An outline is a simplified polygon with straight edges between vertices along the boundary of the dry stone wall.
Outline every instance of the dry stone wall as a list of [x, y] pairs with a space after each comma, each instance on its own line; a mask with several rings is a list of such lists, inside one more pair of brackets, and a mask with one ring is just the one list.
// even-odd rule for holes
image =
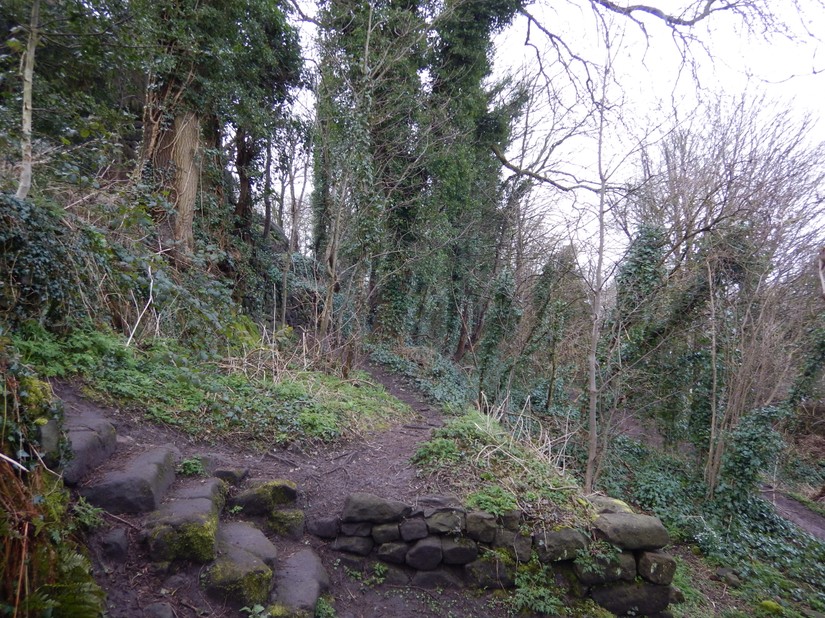
[[[392, 583], [434, 588], [467, 586], [489, 589], [514, 587], [518, 565], [529, 562], [534, 553], [541, 562], [551, 566], [555, 581], [550, 583], [563, 586], [572, 597], [590, 597], [601, 606], [617, 615], [665, 617], [673, 592], [671, 585], [676, 566], [675, 560], [661, 549], [669, 543], [668, 533], [657, 518], [635, 513], [621, 501], [602, 498], [593, 500], [597, 515], [590, 530], [583, 531], [571, 528], [545, 529], [527, 526], [522, 513], [517, 511], [498, 517], [486, 512], [468, 511], [452, 499], [438, 496], [421, 497], [414, 506], [364, 493], [353, 493], [347, 499], [341, 516], [307, 521], [308, 532], [330, 541], [333, 549], [343, 552], [342, 556], [373, 557], [386, 564], [388, 576]], [[589, 559], [581, 559], [594, 541], [611, 551], [595, 554]]]

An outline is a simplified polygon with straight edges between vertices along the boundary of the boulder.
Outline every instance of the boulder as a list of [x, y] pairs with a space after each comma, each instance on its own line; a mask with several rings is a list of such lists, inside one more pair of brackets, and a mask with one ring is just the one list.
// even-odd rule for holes
[[495, 516], [489, 513], [483, 512], [471, 512], [466, 515], [466, 528], [467, 534], [470, 538], [479, 542], [490, 543], [494, 542], [497, 526]]
[[115, 527], [100, 536], [100, 542], [101, 550], [104, 557], [117, 562], [123, 561], [127, 557], [129, 541], [128, 534], [125, 528], [121, 527]]
[[73, 486], [80, 482], [88, 473], [108, 459], [115, 451], [117, 447], [117, 438], [114, 426], [107, 420], [101, 416], [87, 414], [75, 417], [66, 417], [65, 426], [72, 458], [65, 466], [62, 472], [64, 481], [68, 486]]
[[401, 539], [400, 530], [398, 524], [382, 524], [380, 525], [376, 525], [372, 527], [371, 534], [377, 545], [380, 544], [397, 541]]
[[622, 552], [611, 559], [593, 558], [586, 561], [576, 560], [573, 565], [576, 576], [583, 585], [588, 586], [619, 581], [634, 581], [636, 574], [636, 561], [632, 553]]
[[219, 513], [224, 504], [225, 484], [218, 479], [212, 478], [206, 481], [194, 480], [175, 491], [171, 500], [147, 518], [145, 526], [150, 557], [157, 561], [188, 560], [196, 562], [207, 562], [215, 558], [216, 552], [216, 540]]
[[359, 537], [339, 536], [333, 543], [332, 548], [337, 551], [341, 551], [364, 556], [368, 555], [373, 549], [374, 543], [371, 537]]
[[230, 547], [227, 552], [220, 556], [204, 573], [203, 582], [205, 587], [208, 592], [222, 599], [231, 601], [238, 604], [251, 606], [265, 603], [269, 594], [273, 575], [272, 569], [260, 559], [249, 552]]
[[475, 560], [478, 556], [478, 546], [472, 539], [462, 538], [444, 537], [442, 540], [442, 545], [443, 563], [450, 565], [461, 565], [469, 563]]
[[483, 589], [509, 589], [515, 586], [516, 565], [492, 552], [482, 558], [465, 565], [465, 575], [472, 584]]
[[405, 561], [408, 566], [421, 571], [433, 570], [442, 562], [442, 552], [441, 539], [436, 537], [428, 537], [419, 540], [410, 548], [406, 555]]
[[463, 511], [451, 510], [444, 510], [435, 513], [425, 518], [426, 525], [430, 534], [462, 534], [465, 529], [465, 514]]
[[305, 525], [305, 516], [303, 511], [299, 509], [284, 509], [272, 511], [269, 515], [267, 522], [268, 529], [281, 537], [293, 540], [299, 540], [303, 537]]
[[399, 527], [401, 538], [405, 541], [413, 541], [425, 538], [428, 534], [428, 529], [425, 520], [420, 518], [413, 518], [402, 521]]
[[638, 558], [638, 572], [640, 576], [651, 583], [663, 585], [669, 585], [672, 581], [677, 567], [675, 559], [667, 553], [660, 551], [651, 551], [649, 552], [641, 552]]
[[[280, 616], [284, 615], [291, 616], [314, 616], [316, 603], [322, 594], [328, 590], [330, 581], [327, 573], [319, 557], [313, 550], [307, 548], [299, 551], [286, 559], [277, 576], [276, 587], [271, 600], [274, 606], [270, 611], [271, 615]], [[274, 608], [286, 608], [290, 613], [276, 613]]]
[[520, 527], [522, 519], [522, 512], [519, 510], [512, 510], [500, 515], [499, 519], [502, 527], [511, 531], [518, 531]]
[[461, 588], [465, 585], [461, 578], [451, 570], [443, 568], [440, 568], [428, 571], [418, 571], [412, 576], [411, 585], [417, 587], [427, 589]]
[[598, 514], [609, 513], [633, 513], [632, 509], [628, 504], [621, 500], [604, 496], [593, 495], [587, 499], [591, 503]]
[[257, 528], [251, 524], [244, 522], [225, 522], [220, 525], [216, 540], [217, 550], [220, 555], [231, 554], [236, 551], [243, 551], [253, 555], [270, 567], [274, 567], [277, 561], [278, 553], [273, 543]]
[[125, 463], [122, 470], [113, 471], [106, 474], [99, 483], [79, 489], [79, 493], [91, 504], [113, 513], [139, 514], [157, 509], [164, 494], [175, 478], [175, 462], [179, 455], [178, 450], [171, 447], [158, 447], [142, 453]]
[[372, 524], [363, 522], [352, 522], [348, 523], [341, 523], [341, 534], [349, 536], [371, 536], [373, 527]]
[[283, 479], [255, 482], [252, 486], [235, 496], [231, 501], [232, 507], [239, 507], [244, 516], [268, 516], [279, 507], [294, 503], [297, 498], [297, 485], [291, 481]]
[[529, 562], [532, 551], [532, 538], [510, 530], [499, 528], [497, 530], [493, 546], [504, 549], [520, 562]]
[[368, 522], [377, 524], [394, 522], [400, 520], [411, 512], [411, 507], [398, 501], [384, 499], [369, 493], [357, 492], [347, 497], [343, 511], [342, 522]]
[[379, 560], [395, 564], [406, 564], [406, 557], [409, 547], [406, 543], [400, 542], [391, 542], [389, 543], [385, 543], [379, 546], [377, 554]]
[[306, 528], [309, 533], [324, 539], [333, 539], [338, 536], [340, 529], [340, 520], [336, 517], [321, 517], [307, 520], [306, 524]]
[[574, 559], [580, 550], [585, 549], [588, 545], [588, 538], [580, 532], [572, 528], [562, 528], [554, 531], [540, 531], [534, 534], [533, 545], [541, 562], [546, 563]]
[[653, 615], [666, 609], [669, 602], [670, 591], [669, 586], [661, 586], [644, 582], [625, 583], [623, 582], [591, 588], [591, 596], [596, 603], [617, 615], [626, 615], [632, 612], [637, 616]]
[[651, 516], [628, 513], [606, 513], [599, 516], [594, 523], [594, 528], [599, 536], [614, 545], [623, 549], [634, 550], [648, 550], [661, 548], [669, 544], [670, 540], [668, 533], [659, 519]]

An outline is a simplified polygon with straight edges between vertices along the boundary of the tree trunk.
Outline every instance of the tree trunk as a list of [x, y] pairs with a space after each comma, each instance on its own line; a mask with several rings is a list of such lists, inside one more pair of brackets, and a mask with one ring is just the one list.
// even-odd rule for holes
[[33, 78], [35, 55], [40, 35], [39, 28], [40, 0], [34, 0], [31, 11], [30, 28], [27, 46], [23, 60], [23, 97], [22, 120], [22, 133], [21, 146], [22, 154], [20, 178], [16, 197], [20, 199], [26, 199], [30, 190], [32, 182], [32, 100]]

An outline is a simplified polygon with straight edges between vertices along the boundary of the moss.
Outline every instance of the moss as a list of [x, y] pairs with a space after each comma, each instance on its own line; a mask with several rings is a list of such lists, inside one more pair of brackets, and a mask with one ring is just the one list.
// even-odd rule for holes
[[295, 509], [274, 511], [269, 517], [268, 524], [271, 531], [281, 536], [289, 538], [299, 538], [303, 535], [305, 520], [305, 516], [303, 511]]
[[43, 415], [50, 416], [50, 409], [53, 396], [51, 386], [46, 382], [29, 376], [19, 378], [19, 384], [18, 391], [22, 399], [28, 415], [32, 418]]
[[269, 594], [273, 574], [270, 568], [263, 565], [253, 570], [247, 570], [228, 559], [223, 559], [215, 562], [209, 569], [206, 576], [207, 584], [213, 590], [232, 598], [238, 602], [246, 605], [261, 604], [265, 603]]
[[215, 541], [218, 524], [218, 511], [213, 511], [202, 523], [188, 523], [177, 526], [162, 525], [152, 532], [150, 544], [159, 557], [168, 560], [190, 560], [196, 562], [209, 562], [215, 558]]
[[280, 603], [276, 603], [267, 607], [267, 615], [271, 618], [312, 618], [311, 613], [305, 610], [298, 610], [292, 609]]
[[759, 603], [759, 608], [765, 612], [772, 615], [782, 615], [784, 612], [782, 606], [776, 602], [772, 600], [765, 600]]

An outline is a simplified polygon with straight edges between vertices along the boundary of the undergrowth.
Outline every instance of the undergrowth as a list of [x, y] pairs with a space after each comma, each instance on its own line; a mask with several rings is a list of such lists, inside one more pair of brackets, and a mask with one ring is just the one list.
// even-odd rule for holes
[[254, 356], [264, 348], [249, 350], [245, 356], [225, 357], [187, 349], [173, 340], [155, 339], [140, 347], [126, 345], [124, 337], [113, 332], [87, 327], [73, 330], [66, 338], [50, 333], [36, 323], [28, 322], [13, 337], [14, 344], [21, 352], [23, 360], [47, 377], [81, 377], [89, 394], [97, 398], [144, 412], [149, 419], [210, 439], [224, 437], [267, 446], [308, 439], [330, 441], [346, 432], [374, 428], [407, 413], [406, 407], [388, 394], [381, 386], [372, 384], [365, 374], [357, 372], [345, 380], [320, 372], [291, 367], [280, 357], [273, 358], [268, 371], [263, 371], [259, 356], [246, 363], [243, 358]]
[[461, 416], [449, 420], [445, 426], [435, 431], [432, 439], [421, 445], [412, 460], [423, 474], [431, 475], [438, 483], [463, 496], [468, 506], [500, 515], [516, 509], [523, 511], [526, 515], [550, 524], [579, 525], [588, 518], [587, 505], [578, 498], [581, 490], [576, 483], [559, 473], [539, 446], [524, 437], [518, 441], [492, 418], [472, 409]]

